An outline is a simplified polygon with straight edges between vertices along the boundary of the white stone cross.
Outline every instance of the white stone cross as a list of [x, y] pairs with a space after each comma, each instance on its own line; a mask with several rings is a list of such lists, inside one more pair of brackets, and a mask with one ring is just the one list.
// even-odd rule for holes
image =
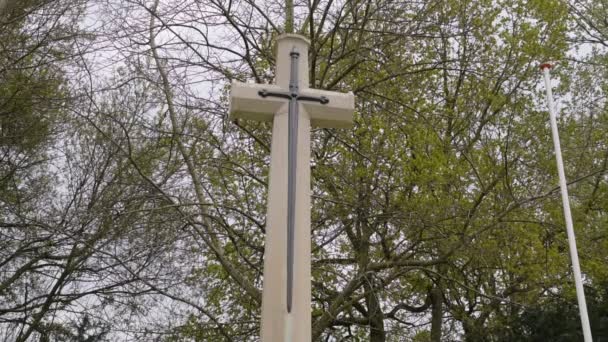
[[308, 53], [309, 41], [300, 35], [283, 33], [277, 40], [276, 85], [267, 85], [232, 82], [230, 98], [230, 114], [233, 119], [249, 119], [263, 121], [273, 121], [264, 264], [261, 335], [261, 342], [311, 342], [310, 207], [310, 126], [339, 128], [352, 126], [354, 107], [354, 95], [308, 88]]

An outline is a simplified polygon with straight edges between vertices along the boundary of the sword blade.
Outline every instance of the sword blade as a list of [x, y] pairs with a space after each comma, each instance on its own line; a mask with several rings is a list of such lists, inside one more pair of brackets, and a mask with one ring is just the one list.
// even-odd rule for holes
[[288, 119], [288, 193], [287, 252], [287, 310], [290, 314], [293, 304], [294, 263], [295, 225], [296, 187], [297, 153], [298, 128], [299, 112], [297, 97], [298, 95], [298, 75], [297, 71], [299, 54], [294, 50], [291, 54], [291, 70], [289, 90], [291, 94], [291, 98], [289, 104]]
[[291, 99], [289, 105], [289, 120], [288, 173], [288, 207], [287, 256], [287, 306], [288, 312], [291, 312], [293, 296], [294, 263], [295, 225], [296, 184], [297, 153], [298, 107], [297, 99]]

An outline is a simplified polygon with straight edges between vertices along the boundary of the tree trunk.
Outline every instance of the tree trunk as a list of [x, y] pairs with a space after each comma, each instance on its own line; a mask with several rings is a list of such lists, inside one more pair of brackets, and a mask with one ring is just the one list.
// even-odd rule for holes
[[8, 1], [9, 0], [0, 0], [0, 16], [1, 16], [7, 7]]
[[430, 296], [432, 308], [431, 333], [431, 342], [441, 342], [442, 328], [443, 306], [442, 290], [438, 287], [434, 287], [430, 292]]
[[370, 342], [386, 342], [386, 333], [384, 327], [384, 316], [377, 296], [374, 289], [370, 283], [374, 279], [369, 279], [364, 285], [366, 304], [368, 311], [368, 315], [370, 330]]
[[294, 31], [294, 9], [293, 0], [286, 0], [286, 14], [285, 29], [285, 33], [293, 33]]

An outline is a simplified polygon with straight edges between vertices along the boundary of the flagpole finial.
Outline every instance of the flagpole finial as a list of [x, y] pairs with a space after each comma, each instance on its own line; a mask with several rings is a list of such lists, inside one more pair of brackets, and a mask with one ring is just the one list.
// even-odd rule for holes
[[550, 63], [546, 62], [548, 63], [544, 63], [540, 64], [539, 68], [542, 70], [546, 69], [550, 69], [554, 67], [554, 64]]

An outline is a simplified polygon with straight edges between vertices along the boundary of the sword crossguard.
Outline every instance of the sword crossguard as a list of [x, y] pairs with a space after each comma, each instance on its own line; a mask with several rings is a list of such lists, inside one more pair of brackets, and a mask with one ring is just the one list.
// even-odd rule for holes
[[264, 98], [269, 97], [277, 97], [284, 98], [289, 100], [294, 99], [298, 101], [309, 101], [318, 102], [322, 104], [329, 104], [329, 99], [324, 96], [317, 97], [305, 96], [300, 96], [298, 93], [294, 92], [293, 93], [271, 92], [265, 89], [258, 91], [258, 95]]
[[329, 99], [327, 97], [323, 96], [317, 97], [303, 96], [299, 96], [297, 100], [308, 101], [318, 102], [322, 104], [327, 104], [329, 103]]
[[270, 92], [265, 89], [258, 91], [258, 95], [264, 98], [269, 97], [278, 97], [287, 99], [291, 99], [292, 97], [293, 96], [288, 93], [274, 92]]

